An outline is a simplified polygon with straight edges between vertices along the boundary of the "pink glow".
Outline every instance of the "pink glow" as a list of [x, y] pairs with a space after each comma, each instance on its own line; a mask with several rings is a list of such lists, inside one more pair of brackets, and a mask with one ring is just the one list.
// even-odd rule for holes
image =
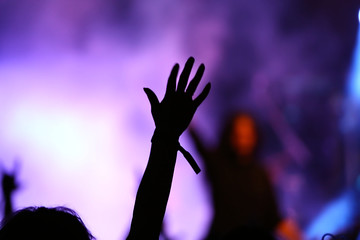
[[[52, 3], [33, 5], [38, 14], [35, 18], [25, 9], [22, 20], [18, 14], [12, 17], [9, 24], [17, 25], [19, 20], [28, 29], [18, 33], [10, 32], [8, 37], [6, 58], [0, 59], [0, 157], [5, 168], [11, 170], [16, 157], [20, 159], [19, 181], [22, 187], [15, 196], [15, 207], [19, 208], [31, 205], [44, 205], [49, 206], [64, 205], [75, 209], [95, 236], [99, 239], [122, 239], [128, 232], [137, 186], [146, 164], [150, 147], [150, 140], [154, 127], [147, 98], [143, 92], [143, 87], [150, 87], [162, 98], [167, 78], [172, 66], [176, 62], [182, 63], [191, 53], [187, 53], [180, 38], [182, 35], [181, 20], [176, 20], [163, 29], [156, 25], [157, 8], [146, 12], [147, 18], [155, 20], [148, 28], [153, 28], [157, 35], [156, 41], [151, 38], [150, 32], [142, 32], [142, 38], [150, 41], [140, 41], [136, 46], [132, 46], [132, 39], [127, 36], [117, 35], [115, 27], [105, 27], [102, 13], [97, 12], [105, 6], [99, 1], [76, 3], [69, 1], [56, 1]], [[200, 178], [194, 174], [184, 159], [180, 158], [166, 216], [167, 231], [170, 236], [183, 235], [182, 239], [196, 239], [206, 231], [206, 225], [210, 218], [208, 213], [209, 207]], [[210, 67], [213, 61], [206, 61], [206, 54], [196, 57], [199, 65], [201, 60]], [[208, 51], [209, 57], [214, 58], [212, 51]], [[17, 11], [21, 11], [22, 7], [18, 5]]]
[[[283, 165], [280, 156], [291, 156], [289, 162], [305, 164], [317, 160], [332, 161], [322, 154], [317, 143], [302, 138], [317, 139], [331, 144], [337, 136], [336, 119], [323, 119], [315, 113], [327, 111], [332, 117], [330, 102], [340, 99], [341, 89], [329, 94], [328, 89], [340, 89], [345, 59], [348, 42], [341, 31], [347, 17], [341, 18], [337, 6], [331, 10], [332, 4], [324, 3], [314, 4], [304, 1], [293, 3], [258, 1], [174, 1], [54, 0], [50, 1], [28, 0], [0, 0], [0, 168], [12, 170], [18, 158], [20, 189], [14, 197], [16, 208], [32, 205], [65, 205], [76, 210], [96, 237], [106, 240], [123, 239], [129, 227], [137, 187], [146, 165], [154, 126], [148, 101], [142, 87], [149, 87], [162, 98], [169, 72], [176, 61], [182, 65], [189, 56], [196, 57], [195, 68], [202, 62], [207, 66], [202, 84], [212, 80], [212, 92], [198, 111], [193, 121], [206, 138], [207, 143], [217, 142], [220, 120], [230, 111], [246, 106], [260, 112], [264, 121], [276, 132], [281, 143], [270, 152], [279, 162], [273, 161], [269, 165], [279, 170], [276, 179], [284, 179], [285, 186], [293, 177], [307, 183], [305, 170], [301, 169], [299, 177]], [[179, 153], [173, 185], [165, 218], [167, 234], [176, 239], [201, 239], [211, 220], [211, 209], [203, 172], [197, 177]], [[307, 196], [301, 197], [301, 191], [279, 186], [285, 192], [283, 205], [307, 224], [311, 221], [313, 209], [319, 209], [319, 202], [325, 201], [318, 190], [332, 188], [326, 185], [314, 190], [311, 186], [321, 186], [310, 182], [306, 194], [313, 190], [316, 195], [310, 201]], [[333, 125], [324, 124], [324, 135], [312, 137], [314, 133], [306, 128], [318, 119]], [[185, 133], [180, 143], [198, 159]], [[313, 16], [302, 16], [304, 9], [313, 9]], [[336, 155], [336, 147], [325, 147], [331, 155]], [[334, 75], [335, 66], [340, 66], [339, 71]], [[316, 149], [320, 158], [307, 159], [316, 156]]]

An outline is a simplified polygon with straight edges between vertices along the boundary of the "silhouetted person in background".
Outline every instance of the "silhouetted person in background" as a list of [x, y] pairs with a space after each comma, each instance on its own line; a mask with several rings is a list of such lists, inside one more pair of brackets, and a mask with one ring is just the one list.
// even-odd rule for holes
[[[202, 92], [194, 100], [192, 99], [196, 89], [202, 77], [205, 67], [201, 64], [194, 77], [188, 85], [189, 76], [194, 62], [194, 58], [190, 57], [186, 63], [184, 69], [180, 75], [178, 83], [176, 87], [176, 82], [179, 69], [179, 65], [175, 64], [169, 77], [165, 95], [161, 103], [151, 89], [145, 88], [144, 90], [147, 95], [151, 105], [151, 112], [156, 126], [152, 139], [152, 145], [148, 163], [138, 189], [134, 208], [132, 221], [128, 239], [158, 239], [159, 237], [170, 191], [172, 182], [177, 153], [178, 149], [184, 154], [184, 150], [179, 143], [179, 138], [188, 126], [193, 117], [197, 108], [207, 96], [210, 90], [210, 83], [208, 83]], [[34, 239], [41, 240], [49, 239], [62, 240], [89, 240], [94, 238], [87, 229], [80, 218], [73, 210], [63, 207], [52, 208], [40, 207], [31, 207], [20, 210], [5, 218], [1, 223], [0, 240]], [[5, 188], [9, 190], [13, 188]]]
[[259, 135], [257, 126], [253, 117], [246, 113], [235, 113], [229, 120], [225, 126], [219, 145], [215, 150], [206, 148], [194, 129], [191, 129], [191, 135], [203, 160], [207, 177], [211, 190], [214, 214], [210, 229], [208, 234], [207, 239], [221, 239], [225, 238], [230, 239], [233, 237], [246, 239], [250, 236], [254, 236], [249, 239], [257, 239], [256, 235], [261, 239], [273, 239], [272, 234], [281, 220], [276, 200], [270, 181], [266, 172], [258, 163], [257, 155], [259, 144]]

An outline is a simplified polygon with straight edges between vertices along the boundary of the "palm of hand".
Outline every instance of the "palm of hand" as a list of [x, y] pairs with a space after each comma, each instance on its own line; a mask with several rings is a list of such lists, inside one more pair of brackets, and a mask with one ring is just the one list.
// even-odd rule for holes
[[205, 69], [205, 65], [201, 64], [192, 80], [187, 84], [192, 67], [194, 63], [194, 58], [190, 57], [187, 61], [183, 70], [180, 76], [177, 88], [176, 87], [176, 80], [179, 69], [178, 63], [174, 66], [169, 77], [165, 95], [163, 100], [160, 103], [155, 93], [146, 87], [144, 90], [148, 97], [151, 105], [151, 110], [155, 125], [157, 130], [178, 138], [183, 133], [190, 123], [194, 115], [197, 108], [207, 96], [211, 87], [210, 83], [208, 83], [200, 94], [193, 101], [192, 97], [200, 81]]

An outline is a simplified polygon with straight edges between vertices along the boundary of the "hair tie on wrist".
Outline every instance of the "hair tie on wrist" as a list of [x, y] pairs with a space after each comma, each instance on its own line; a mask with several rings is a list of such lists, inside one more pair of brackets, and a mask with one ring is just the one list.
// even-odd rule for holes
[[[184, 157], [190, 165], [196, 174], [200, 173], [201, 169], [200, 168], [191, 154], [182, 147], [179, 142], [177, 142], [177, 146], [179, 151], [183, 154]], [[160, 142], [158, 141], [160, 140], [156, 140], [156, 131], [155, 131], [152, 137], [151, 141], [152, 143], [156, 142]], [[159, 141], [161, 142], [163, 142], [163, 141]]]
[[179, 150], [183, 155], [190, 165], [196, 174], [200, 173], [201, 169], [200, 168], [193, 157], [192, 156], [192, 155], [181, 146], [180, 143], [178, 144]]

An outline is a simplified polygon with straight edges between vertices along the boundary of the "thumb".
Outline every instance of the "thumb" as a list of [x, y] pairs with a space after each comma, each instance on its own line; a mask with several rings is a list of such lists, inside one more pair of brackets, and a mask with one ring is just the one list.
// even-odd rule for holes
[[157, 97], [154, 92], [150, 89], [148, 88], [144, 88], [144, 91], [148, 98], [152, 109], [159, 105], [159, 101]]

